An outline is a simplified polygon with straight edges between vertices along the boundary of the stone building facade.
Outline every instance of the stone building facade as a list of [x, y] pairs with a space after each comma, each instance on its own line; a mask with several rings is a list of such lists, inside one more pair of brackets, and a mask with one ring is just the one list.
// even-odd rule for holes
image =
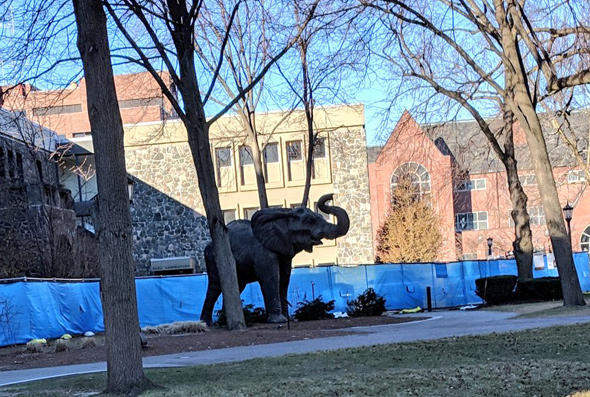
[[69, 191], [60, 186], [57, 163], [51, 159], [56, 147], [56, 135], [51, 131], [40, 127], [27, 119], [21, 114], [16, 114], [0, 109], [0, 242], [0, 277], [17, 277], [26, 276], [49, 277], [84, 277], [97, 275], [97, 265], [90, 255], [83, 256], [93, 244], [85, 237], [85, 231], [77, 230], [72, 198]]
[[[203, 267], [203, 250], [209, 240], [196, 174], [184, 127], [180, 121], [169, 121], [165, 123], [150, 123], [127, 125], [125, 136], [127, 172], [137, 181], [138, 190], [134, 195], [132, 210], [136, 243], [136, 257], [143, 270], [150, 259], [181, 256], [194, 256], [199, 266]], [[316, 247], [313, 253], [302, 253], [294, 258], [294, 266], [316, 266], [326, 264], [355, 265], [372, 262], [371, 224], [364, 126], [364, 107], [358, 105], [320, 109], [315, 118], [320, 121], [316, 127], [325, 143], [325, 153], [314, 160], [317, 177], [312, 180], [310, 203], [312, 210], [320, 196], [327, 193], [335, 193], [334, 203], [347, 211], [351, 220], [351, 228], [346, 236], [335, 241], [325, 241], [324, 245]], [[252, 182], [249, 165], [243, 159], [243, 150], [246, 140], [235, 117], [224, 117], [210, 129], [212, 150], [220, 194], [220, 201], [227, 221], [249, 218], [259, 205], [256, 187]], [[288, 155], [288, 147], [305, 148], [305, 125], [298, 111], [286, 118], [283, 112], [258, 115], [259, 124], [273, 130], [272, 137], [267, 136], [277, 152], [267, 165], [268, 175], [267, 192], [270, 205], [288, 208], [300, 205], [304, 182], [299, 173], [301, 164]]]

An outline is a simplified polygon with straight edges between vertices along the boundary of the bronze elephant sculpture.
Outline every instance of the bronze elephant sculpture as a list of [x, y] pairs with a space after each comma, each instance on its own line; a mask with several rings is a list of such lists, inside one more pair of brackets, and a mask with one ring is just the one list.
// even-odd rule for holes
[[[301, 251], [312, 252], [313, 246], [322, 244], [322, 239], [335, 239], [346, 234], [349, 228], [349, 218], [345, 210], [339, 207], [326, 205], [327, 201], [332, 200], [332, 193], [321, 197], [318, 202], [318, 208], [325, 213], [333, 215], [336, 219], [336, 225], [327, 221], [319, 214], [303, 206], [291, 209], [277, 208], [267, 208], [259, 210], [253, 215], [252, 220], [236, 220], [227, 225], [232, 254], [235, 258], [240, 294], [248, 284], [256, 281], [260, 284], [269, 323], [285, 322], [288, 315], [288, 305], [287, 294], [292, 266], [292, 258]], [[212, 247], [210, 243], [205, 249], [205, 257], [208, 279], [208, 287], [201, 314], [201, 321], [211, 324], [214, 305], [221, 293], [221, 286]]]

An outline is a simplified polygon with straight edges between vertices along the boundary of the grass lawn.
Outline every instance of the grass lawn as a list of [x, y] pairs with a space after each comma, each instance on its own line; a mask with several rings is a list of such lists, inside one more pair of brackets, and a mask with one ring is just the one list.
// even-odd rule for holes
[[[396, 344], [266, 359], [259, 359], [238, 363], [167, 369], [147, 370], [148, 377], [165, 388], [144, 394], [150, 396], [385, 396], [564, 396], [575, 393], [575, 397], [590, 396], [590, 382], [590, 325], [573, 325], [512, 333], [444, 339], [438, 341]], [[104, 373], [34, 382], [0, 389], [0, 395], [21, 396], [88, 396], [101, 390], [105, 381]]]
[[586, 306], [563, 307], [563, 300], [556, 301], [514, 304], [486, 307], [485, 310], [512, 312], [520, 314], [516, 318], [550, 317], [559, 316], [577, 316], [590, 315], [590, 294], [585, 294], [584, 298], [586, 302]]

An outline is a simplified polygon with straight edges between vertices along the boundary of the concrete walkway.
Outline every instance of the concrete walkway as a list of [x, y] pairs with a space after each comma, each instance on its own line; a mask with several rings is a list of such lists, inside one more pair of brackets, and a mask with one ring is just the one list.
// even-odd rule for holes
[[[430, 317], [426, 320], [399, 324], [352, 328], [361, 334], [261, 345], [248, 346], [147, 357], [143, 358], [144, 368], [188, 366], [240, 361], [256, 358], [269, 357], [374, 345], [437, 339], [448, 337], [485, 334], [520, 330], [578, 323], [590, 323], [590, 316], [578, 316], [520, 319], [510, 319], [515, 313], [484, 311], [443, 311], [426, 314], [403, 315], [407, 317]], [[61, 376], [106, 371], [106, 363], [98, 363], [0, 372], [0, 386]]]

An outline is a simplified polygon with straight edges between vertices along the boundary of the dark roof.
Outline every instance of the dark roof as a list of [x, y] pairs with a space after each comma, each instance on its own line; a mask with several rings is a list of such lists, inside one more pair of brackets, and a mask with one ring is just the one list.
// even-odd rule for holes
[[[443, 154], [453, 156], [457, 165], [464, 170], [474, 174], [490, 172], [504, 171], [504, 167], [495, 154], [475, 121], [457, 121], [440, 124], [421, 125], [426, 135], [430, 137]], [[564, 136], [568, 137], [571, 142], [575, 142], [580, 149], [587, 148], [590, 129], [590, 110], [575, 111], [568, 115], [567, 120], [561, 116], [551, 117], [547, 114], [539, 114], [551, 162], [553, 167], [570, 166], [576, 166], [576, 160]], [[515, 146], [518, 169], [533, 169], [527, 144]], [[493, 131], [497, 134], [499, 143], [503, 147], [503, 138], [501, 134], [501, 119], [496, 119], [487, 120], [490, 124]], [[384, 146], [367, 148], [368, 161], [373, 163]], [[579, 151], [582, 158], [586, 160], [586, 152]]]

